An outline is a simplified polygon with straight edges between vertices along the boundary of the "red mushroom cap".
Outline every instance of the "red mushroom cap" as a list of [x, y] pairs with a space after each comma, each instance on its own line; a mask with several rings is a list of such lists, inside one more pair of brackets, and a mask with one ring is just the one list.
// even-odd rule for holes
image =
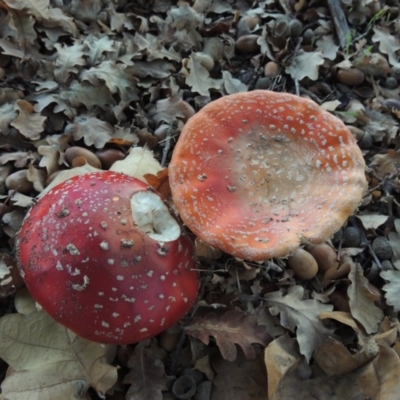
[[153, 336], [163, 331], [176, 322], [190, 309], [196, 298], [199, 284], [198, 275], [194, 270], [194, 246], [159, 195], [141, 181], [116, 172], [97, 172], [77, 176], [56, 186], [43, 196], [29, 211], [23, 223], [17, 242], [17, 257], [21, 273], [32, 296], [53, 318], [82, 337], [96, 342], [123, 344], [134, 343]]
[[312, 101], [290, 94], [265, 91], [254, 91], [226, 96], [210, 103], [190, 119], [184, 127], [173, 154], [169, 169], [170, 182], [174, 203], [183, 220], [191, 230], [205, 242], [239, 258], [259, 260], [282, 256], [294, 251], [302, 243], [321, 243], [341, 227], [347, 217], [353, 213], [361, 201], [367, 185], [364, 172], [365, 164], [361, 153], [351, 133], [340, 120], [327, 112]]

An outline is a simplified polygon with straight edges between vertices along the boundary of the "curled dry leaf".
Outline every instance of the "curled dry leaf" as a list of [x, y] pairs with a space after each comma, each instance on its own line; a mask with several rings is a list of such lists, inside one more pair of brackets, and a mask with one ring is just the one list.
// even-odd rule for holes
[[243, 312], [238, 310], [233, 310], [227, 312], [224, 316], [220, 317], [213, 313], [208, 314], [206, 317], [198, 317], [185, 327], [185, 332], [193, 337], [197, 338], [207, 345], [209, 344], [210, 336], [214, 337], [219, 348], [223, 358], [229, 361], [235, 361], [237, 354], [236, 344], [240, 345], [247, 359], [253, 359], [255, 356], [255, 351], [251, 344], [256, 343], [265, 346], [270, 339], [269, 335], [265, 331], [263, 327], [257, 325], [256, 317], [248, 316]]
[[91, 385], [99, 394], [105, 394], [115, 383], [117, 379], [117, 368], [107, 364], [105, 358], [106, 353], [110, 347], [91, 342], [80, 338], [64, 327], [57, 323], [44, 312], [35, 310], [34, 303], [25, 290], [17, 295], [16, 304], [17, 310], [23, 313], [7, 315], [0, 320], [0, 353], [2, 357], [12, 368], [12, 374], [5, 379], [1, 386], [3, 395], [10, 400], [47, 399], [86, 399], [86, 393]]
[[171, 194], [168, 177], [168, 170], [169, 169], [165, 168], [162, 170], [158, 171], [156, 175], [149, 173], [144, 174], [143, 176], [146, 181], [165, 198], [168, 198]]
[[377, 299], [373, 293], [368, 289], [368, 280], [364, 277], [362, 267], [358, 264], [352, 264], [349, 276], [350, 281], [352, 282], [347, 291], [351, 313], [356, 320], [362, 325], [368, 334], [377, 332], [380, 323], [384, 316], [383, 311], [373, 303]]
[[377, 400], [392, 400], [397, 398], [400, 385], [398, 382], [398, 377], [400, 370], [400, 365], [398, 357], [393, 350], [387, 347], [382, 347], [380, 355], [365, 367], [360, 368], [352, 373], [343, 375], [333, 376], [309, 377], [313, 372], [300, 362], [291, 368], [280, 382], [274, 397], [270, 400], [305, 399], [311, 398], [321, 400], [341, 399], [362, 400], [366, 399]]
[[311, 398], [321, 400], [343, 399], [362, 400], [368, 399], [375, 400], [392, 400], [397, 398], [396, 392], [400, 385], [398, 380], [400, 364], [399, 359], [394, 350], [386, 346], [375, 346], [376, 352], [372, 354], [353, 355], [340, 343], [331, 338], [320, 348], [315, 353], [316, 361], [323, 368], [317, 373], [305, 364], [295, 345], [295, 340], [285, 335], [270, 343], [265, 352], [265, 360], [268, 378], [268, 398], [272, 400], [305, 399]]
[[5, 153], [1, 155], [0, 156], [0, 165], [3, 165], [9, 162], [13, 162], [14, 166], [17, 168], [23, 168], [29, 163], [35, 160], [35, 155], [29, 151], [27, 152], [21, 151], [18, 151], [10, 153]]
[[299, 353], [298, 344], [294, 338], [290, 338], [288, 334], [284, 334], [273, 341], [265, 348], [265, 364], [267, 369], [268, 383], [268, 399], [272, 399], [278, 387], [279, 383], [287, 371], [297, 363], [303, 356]]
[[355, 218], [359, 219], [366, 230], [371, 229], [377, 229], [377, 228], [385, 223], [389, 217], [389, 216], [374, 214], [369, 214], [365, 215], [357, 215]]
[[[334, 376], [347, 374], [364, 365], [375, 357], [376, 357], [378, 351], [375, 352], [365, 351], [353, 354], [346, 348], [344, 344], [331, 338], [329, 338], [327, 342], [317, 349], [314, 355], [314, 360], [323, 371], [329, 376]], [[378, 347], [375, 343], [376, 351]]]

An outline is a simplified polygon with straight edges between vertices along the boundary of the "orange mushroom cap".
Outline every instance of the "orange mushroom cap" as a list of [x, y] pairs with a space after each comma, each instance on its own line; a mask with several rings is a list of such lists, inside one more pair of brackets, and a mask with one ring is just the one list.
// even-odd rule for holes
[[211, 102], [187, 122], [175, 147], [169, 169], [171, 190], [176, 207], [186, 225], [201, 239], [210, 245], [243, 259], [260, 260], [284, 256], [294, 251], [303, 243], [322, 243], [342, 226], [347, 217], [353, 213], [361, 201], [367, 184], [364, 172], [365, 162], [353, 136], [341, 121], [311, 101], [291, 94], [259, 90], [251, 92], [233, 94]]

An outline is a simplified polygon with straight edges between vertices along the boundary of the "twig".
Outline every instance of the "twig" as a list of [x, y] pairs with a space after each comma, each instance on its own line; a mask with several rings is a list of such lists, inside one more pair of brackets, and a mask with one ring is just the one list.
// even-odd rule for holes
[[171, 137], [173, 132], [177, 129], [178, 125], [178, 123], [176, 119], [175, 119], [167, 130], [166, 135], [165, 141], [165, 145], [163, 150], [161, 163], [162, 167], [165, 167], [166, 162], [169, 150], [170, 150], [171, 144]]
[[395, 171], [391, 173], [386, 175], [382, 178], [379, 177], [374, 174], [372, 174], [373, 177], [380, 181], [376, 186], [368, 190], [366, 194], [365, 193], [364, 198], [369, 196], [370, 195], [375, 191], [381, 189], [389, 181], [397, 176], [398, 176], [399, 172], [400, 172], [399, 169], [396, 169]]
[[8, 195], [5, 199], [5, 201], [1, 204], [0, 211], [0, 215], [4, 214], [3, 213], [3, 210], [5, 206], [9, 203], [12, 198], [17, 192], [21, 186], [20, 184], [16, 189], [12, 190], [10, 190]]
[[259, 79], [261, 75], [261, 69], [265, 59], [265, 54], [263, 54], [261, 60], [262, 61], [259, 61], [258, 67], [253, 69], [252, 76], [248, 85], [248, 91], [250, 91], [254, 90]]
[[383, 268], [380, 261], [376, 255], [374, 251], [370, 242], [368, 241], [367, 247], [379, 270], [382, 271], [383, 269]]
[[340, 0], [329, 0], [328, 4], [332, 19], [339, 42], [342, 49], [346, 49], [348, 42], [348, 38], [351, 33], [344, 13], [342, 7]]
[[[302, 42], [302, 38], [299, 38], [296, 44], [294, 51], [293, 50], [292, 60], [295, 59], [298, 52], [300, 48]], [[300, 87], [299, 82], [296, 76], [294, 79], [295, 89], [295, 91], [297, 96], [300, 96]]]

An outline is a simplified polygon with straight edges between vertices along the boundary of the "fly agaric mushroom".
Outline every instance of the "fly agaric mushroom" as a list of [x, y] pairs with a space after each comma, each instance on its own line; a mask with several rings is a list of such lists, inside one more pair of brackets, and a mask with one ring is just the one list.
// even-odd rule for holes
[[367, 185], [364, 172], [365, 164], [361, 153], [351, 133], [340, 120], [327, 112], [312, 101], [290, 94], [259, 90], [251, 92], [233, 94], [211, 102], [187, 122], [175, 147], [169, 169], [170, 182], [174, 203], [185, 224], [202, 240], [208, 244], [240, 258], [259, 261], [274, 257], [284, 256], [296, 250], [301, 243], [322, 243], [342, 226], [347, 217], [353, 213], [361, 201]]
[[96, 172], [76, 176], [56, 186], [43, 196], [29, 211], [23, 223], [17, 242], [17, 257], [20, 271], [33, 298], [56, 320], [82, 337], [96, 342], [122, 344], [134, 343], [153, 336], [163, 331], [176, 322], [190, 309], [196, 298], [199, 284], [198, 275], [194, 268], [194, 246], [160, 196], [140, 180], [115, 172]]

